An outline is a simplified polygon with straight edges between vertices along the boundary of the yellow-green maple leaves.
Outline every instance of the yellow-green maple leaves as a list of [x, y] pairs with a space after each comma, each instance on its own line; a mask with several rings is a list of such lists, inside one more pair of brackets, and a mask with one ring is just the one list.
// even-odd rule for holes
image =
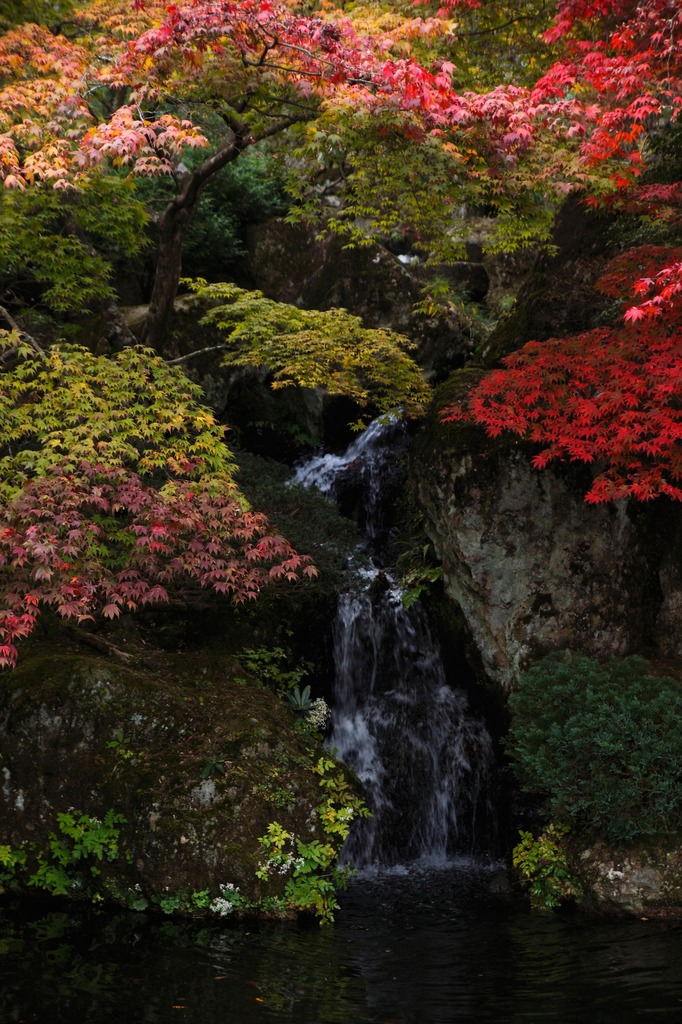
[[264, 367], [274, 374], [273, 387], [296, 386], [307, 388], [323, 387], [331, 394], [346, 396], [363, 408], [369, 408], [382, 413], [400, 408], [407, 416], [419, 416], [428, 398], [428, 387], [409, 352], [413, 345], [407, 338], [389, 330], [365, 328], [360, 318], [343, 309], [307, 310], [266, 298], [261, 292], [245, 290], [230, 284], [208, 284], [200, 280], [191, 286], [200, 297], [220, 304], [209, 310], [203, 319], [225, 333], [227, 351], [224, 360], [226, 365]]
[[[178, 367], [169, 367], [157, 354], [142, 348], [127, 348], [111, 357], [98, 356], [76, 345], [58, 344], [41, 355], [26, 346], [19, 350], [17, 363], [3, 374], [0, 401], [0, 495], [7, 498], [30, 480], [43, 475], [56, 464], [77, 466], [82, 460], [109, 468], [126, 467], [161, 484], [170, 476], [206, 477], [215, 475], [231, 477], [233, 459], [224, 439], [224, 429], [198, 400], [201, 392]], [[16, 336], [6, 334], [0, 341], [8, 357], [17, 359]]]

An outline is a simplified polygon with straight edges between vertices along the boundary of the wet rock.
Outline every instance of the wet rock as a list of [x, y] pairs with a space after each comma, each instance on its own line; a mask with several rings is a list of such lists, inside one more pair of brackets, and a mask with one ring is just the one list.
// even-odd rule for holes
[[[573, 464], [537, 471], [531, 467], [531, 447], [511, 441], [490, 441], [481, 429], [467, 425], [443, 426], [435, 413], [414, 444], [411, 463], [419, 501], [426, 514], [426, 528], [442, 561], [445, 591], [460, 611], [485, 675], [506, 690], [513, 687], [522, 668], [553, 650], [572, 649], [597, 657], [647, 652], [670, 658], [679, 657], [682, 632], [682, 598], [679, 565], [682, 525], [675, 503], [660, 502], [647, 506], [634, 502], [589, 506], [583, 500], [590, 483], [589, 468]], [[437, 406], [442, 407], [457, 388], [451, 381], [449, 393], [441, 392]]]
[[682, 914], [682, 845], [669, 842], [640, 846], [627, 851], [619, 851], [597, 846], [574, 852], [573, 864], [586, 892], [586, 906], [598, 907], [601, 912], [642, 916], [679, 918]]
[[308, 224], [291, 225], [278, 218], [251, 229], [248, 240], [250, 273], [255, 286], [270, 298], [306, 308], [328, 309], [334, 307], [342, 307], [361, 317], [367, 327], [389, 327], [406, 333], [412, 321], [412, 307], [419, 297], [419, 284], [407, 267], [384, 247], [377, 245], [345, 250], [343, 240], [332, 234], [317, 239], [318, 228]]

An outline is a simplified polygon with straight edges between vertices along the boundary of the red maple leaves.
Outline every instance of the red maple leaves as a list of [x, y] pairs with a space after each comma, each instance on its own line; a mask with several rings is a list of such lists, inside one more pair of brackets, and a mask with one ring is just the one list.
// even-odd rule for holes
[[[228, 119], [228, 132], [240, 132], [239, 153], [259, 135], [292, 122], [288, 103], [314, 111], [327, 102], [351, 102], [378, 114], [399, 112], [398, 124], [413, 143], [440, 141], [453, 155], [453, 178], [471, 183], [473, 196], [495, 199], [503, 212], [524, 189], [539, 201], [578, 187], [589, 201], [679, 223], [682, 184], [642, 184], [647, 133], [677, 119], [682, 108], [682, 29], [679, 0], [560, 0], [546, 39], [562, 47], [562, 57], [530, 88], [506, 84], [486, 92], [457, 92], [448, 60], [426, 68], [411, 57], [396, 56], [382, 31], [360, 38], [340, 5], [303, 5], [287, 0], [199, 0], [166, 6], [163, 0], [138, 0], [132, 6], [110, 0], [94, 0], [75, 14], [98, 45], [74, 44], [39, 27], [7, 34], [0, 43], [4, 64], [0, 111], [0, 174], [8, 186], [24, 187], [38, 181], [68, 188], [92, 165], [107, 162], [145, 174], [168, 173], [187, 146], [203, 146], [206, 137], [194, 124], [169, 112], [169, 100], [188, 110], [208, 97], [218, 105], [226, 88], [236, 111], [249, 111], [249, 119]], [[635, 265], [644, 252], [610, 271], [612, 294], [629, 302], [622, 325], [522, 350], [472, 394], [468, 410], [493, 433], [508, 427], [545, 445], [537, 464], [561, 455], [605, 465], [590, 493], [590, 501], [630, 494], [642, 499], [662, 493], [679, 499], [678, 428], [682, 260], [671, 248], [653, 253], [645, 269]], [[106, 89], [125, 103], [98, 125], [86, 97]], [[448, 18], [459, 8], [478, 8], [480, 0], [442, 0], [442, 15]]]
[[[682, 501], [682, 311], [681, 250], [672, 251], [677, 260], [670, 268], [638, 281], [639, 294], [655, 293], [640, 305], [628, 308], [623, 325], [593, 330], [571, 338], [529, 343], [504, 360], [504, 368], [490, 372], [471, 392], [465, 405], [445, 410], [444, 422], [470, 417], [481, 423], [492, 437], [508, 430], [543, 446], [532, 462], [541, 469], [554, 459], [566, 458], [592, 464], [596, 475], [586, 499], [592, 503], [631, 496], [644, 501], [661, 495]], [[618, 297], [635, 269], [655, 265], [662, 252], [655, 246], [630, 251], [613, 262], [599, 285], [604, 293]]]
[[[552, 459], [565, 458], [591, 463], [596, 474], [586, 500], [596, 502], [630, 496], [643, 501], [660, 495], [682, 501], [682, 248], [643, 246], [627, 251], [611, 263], [598, 287], [613, 298], [629, 302], [620, 325], [590, 331], [573, 338], [527, 344], [473, 388], [465, 405], [445, 410], [445, 421], [471, 416], [494, 437], [507, 430], [544, 446], [533, 461], [541, 469]], [[544, 103], [572, 93], [571, 104], [564, 104], [563, 113], [572, 116], [580, 140], [578, 151], [588, 202], [651, 216], [679, 226], [682, 185], [641, 183], [645, 160], [642, 143], [648, 131], [676, 119], [682, 107], [682, 30], [679, 3], [669, 0], [605, 3], [595, 0], [565, 0], [548, 38], [565, 40], [567, 55], [536, 84], [535, 99]]]

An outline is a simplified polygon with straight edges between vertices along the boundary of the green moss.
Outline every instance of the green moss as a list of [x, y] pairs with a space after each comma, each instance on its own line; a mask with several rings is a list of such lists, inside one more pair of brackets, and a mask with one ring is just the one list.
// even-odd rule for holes
[[478, 476], [488, 467], [491, 480], [499, 474], [499, 457], [510, 452], [524, 452], [530, 456], [535, 449], [530, 443], [521, 441], [514, 434], [505, 434], [495, 438], [489, 437], [484, 428], [468, 420], [446, 423], [442, 421], [443, 410], [465, 401], [470, 391], [479, 382], [484, 371], [474, 368], [464, 368], [454, 372], [436, 391], [427, 416], [414, 442], [411, 454], [411, 464], [417, 477], [425, 480], [441, 477], [444, 472], [449, 472], [453, 461], [465, 457], [473, 458], [475, 470]]

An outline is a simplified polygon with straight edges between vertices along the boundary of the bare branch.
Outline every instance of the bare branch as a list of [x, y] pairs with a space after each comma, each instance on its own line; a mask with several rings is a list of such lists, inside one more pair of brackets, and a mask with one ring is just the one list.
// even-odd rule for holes
[[176, 365], [187, 361], [197, 356], [223, 350], [227, 347], [225, 343], [219, 345], [209, 346], [189, 353], [183, 356], [168, 360], [165, 361], [167, 365]]

